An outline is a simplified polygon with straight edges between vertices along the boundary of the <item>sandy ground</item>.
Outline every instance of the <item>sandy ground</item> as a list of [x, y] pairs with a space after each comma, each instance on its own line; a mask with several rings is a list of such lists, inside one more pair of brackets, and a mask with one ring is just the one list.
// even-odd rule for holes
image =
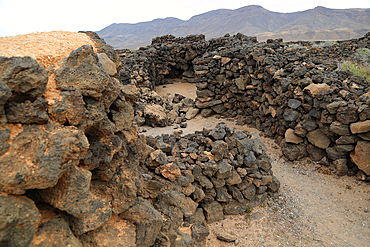
[[195, 99], [196, 97], [196, 88], [195, 84], [189, 83], [181, 83], [181, 80], [177, 79], [175, 79], [171, 81], [173, 81], [173, 84], [161, 85], [156, 87], [156, 92], [160, 95], [167, 95], [165, 94], [170, 93], [172, 94], [177, 93], [189, 98]]
[[[281, 183], [281, 188], [277, 195], [247, 214], [226, 216], [224, 220], [209, 225], [210, 229], [207, 246], [212, 247], [243, 246], [343, 246], [370, 247], [370, 184], [360, 181], [353, 177], [338, 177], [334, 175], [325, 175], [320, 166], [307, 159], [293, 162], [288, 161], [283, 157], [280, 149], [273, 140], [264, 137], [258, 130], [245, 126], [239, 126], [231, 119], [223, 119], [215, 116], [205, 119], [199, 116], [187, 122], [189, 126], [183, 130], [185, 134], [206, 128], [212, 128], [219, 122], [224, 122], [239, 130], [249, 130], [253, 135], [260, 136], [263, 141], [268, 148], [268, 153], [272, 160], [272, 170]], [[191, 90], [195, 90], [193, 85], [176, 83], [160, 88], [157, 92], [162, 95], [168, 92], [181, 94], [186, 91], [191, 94]], [[159, 135], [163, 133], [172, 133], [174, 129], [173, 125], [163, 128], [141, 127], [146, 130], [145, 135]], [[215, 235], [219, 232], [225, 232], [236, 237], [237, 241], [229, 243], [218, 240]]]

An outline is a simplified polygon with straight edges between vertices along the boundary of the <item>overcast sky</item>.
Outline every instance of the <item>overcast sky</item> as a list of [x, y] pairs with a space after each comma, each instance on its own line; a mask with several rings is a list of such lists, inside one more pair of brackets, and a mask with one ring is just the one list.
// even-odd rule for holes
[[0, 0], [0, 36], [10, 36], [35, 32], [52, 31], [78, 31], [82, 30], [87, 31], [98, 31], [113, 23], [135, 23], [153, 20], [157, 18], [174, 17], [184, 20], [188, 20], [191, 16], [203, 13], [209, 11], [222, 8], [227, 9], [235, 9], [249, 5], [260, 5], [268, 10], [276, 12], [295, 12], [313, 8], [317, 6], [323, 6], [329, 8], [341, 9], [346, 8], [370, 8], [370, 0], [311, 0], [307, 1], [295, 0], [98, 0]]

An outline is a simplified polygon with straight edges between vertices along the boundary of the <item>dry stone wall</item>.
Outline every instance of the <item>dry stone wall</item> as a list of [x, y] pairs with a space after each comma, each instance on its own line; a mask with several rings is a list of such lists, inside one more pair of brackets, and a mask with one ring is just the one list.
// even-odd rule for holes
[[[233, 36], [226, 35], [220, 38], [205, 41], [202, 36], [191, 36], [183, 38], [175, 38], [171, 36], [165, 36], [153, 39], [152, 45], [138, 50], [140, 56], [147, 57], [156, 73], [156, 80], [150, 80], [156, 85], [166, 83], [165, 77], [171, 74], [187, 82], [196, 83], [197, 89], [197, 100], [193, 106], [205, 117], [215, 113], [230, 117], [242, 116], [244, 122], [254, 126], [270, 137], [274, 138], [281, 144], [285, 156], [292, 161], [308, 156], [314, 161], [326, 166], [330, 166], [340, 175], [356, 175], [363, 180], [368, 180], [370, 163], [366, 162], [370, 156], [367, 147], [369, 140], [369, 83], [363, 78], [346, 71], [341, 71], [338, 67], [339, 62], [352, 56], [358, 48], [369, 48], [369, 34], [362, 38], [353, 40], [333, 42], [284, 42], [280, 39], [259, 43], [255, 38], [238, 34]], [[127, 56], [121, 54], [121, 61], [125, 63]], [[171, 108], [162, 112], [169, 113]], [[140, 65], [145, 69], [145, 64]], [[140, 87], [145, 85], [136, 84]]]

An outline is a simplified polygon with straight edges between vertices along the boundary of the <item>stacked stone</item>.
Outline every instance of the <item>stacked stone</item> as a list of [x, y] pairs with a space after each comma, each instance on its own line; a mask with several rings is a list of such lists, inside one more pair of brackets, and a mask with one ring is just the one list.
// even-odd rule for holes
[[[280, 41], [270, 41], [243, 48], [226, 48], [222, 50], [206, 54], [200, 59], [193, 60], [195, 72], [204, 78], [203, 82], [197, 84], [197, 98], [196, 106], [204, 111], [210, 109], [214, 112], [230, 117], [240, 115], [245, 117], [245, 123], [252, 124], [268, 136], [281, 140], [284, 154], [289, 160], [295, 160], [309, 155], [311, 159], [325, 165], [334, 164], [339, 175], [358, 175], [362, 180], [370, 175], [370, 164], [367, 160], [370, 156], [370, 150], [361, 153], [355, 150], [367, 150], [369, 130], [367, 129], [369, 117], [369, 84], [364, 78], [356, 76], [347, 71], [343, 72], [337, 69], [337, 60], [329, 60], [333, 57], [338, 56], [336, 51], [349, 51], [345, 54], [350, 55], [354, 48], [367, 47], [368, 43], [363, 40], [357, 45], [356, 40], [343, 42], [332, 47], [288, 46]], [[362, 126], [358, 131], [355, 126]], [[202, 67], [195, 65], [202, 63]]]
[[[221, 123], [211, 130], [205, 130], [182, 137], [178, 135], [164, 135], [155, 137], [147, 136], [147, 142], [153, 149], [142, 171], [145, 182], [143, 187], [145, 192], [143, 198], [154, 198], [154, 207], [164, 215], [165, 221], [161, 231], [171, 239], [176, 239], [176, 234], [172, 233], [168, 229], [178, 232], [182, 222], [183, 228], [189, 227], [192, 234], [185, 239], [192, 238], [195, 243], [198, 241], [203, 242], [207, 234], [207, 226], [203, 223], [211, 223], [223, 219], [225, 214], [242, 214], [248, 209], [259, 205], [265, 201], [268, 194], [272, 194], [278, 191], [280, 184], [271, 169], [271, 162], [269, 156], [265, 154], [266, 148], [259, 138], [252, 138], [248, 131], [237, 131]], [[171, 206], [180, 209], [176, 211], [168, 212]], [[186, 236], [186, 233], [181, 233], [180, 236]]]
[[[339, 174], [358, 175], [362, 180], [370, 175], [367, 170], [368, 164], [360, 164], [359, 158], [350, 158], [355, 155], [349, 146], [344, 150], [335, 145], [356, 145], [358, 139], [366, 141], [366, 134], [346, 131], [351, 123], [366, 124], [368, 107], [367, 94], [369, 85], [364, 79], [338, 69], [337, 65], [340, 59], [352, 56], [358, 48], [369, 48], [369, 33], [362, 38], [353, 40], [333, 42], [307, 42], [301, 41], [284, 43], [281, 39], [269, 40], [265, 43], [257, 43], [256, 38], [238, 34], [233, 36], [227, 35], [207, 42], [200, 36], [181, 38], [166, 36], [154, 39], [152, 45], [141, 49], [139, 53], [148, 57], [154, 70], [150, 79], [156, 85], [166, 83], [163, 79], [167, 76], [182, 77], [177, 73], [184, 71], [182, 75], [183, 81], [196, 83], [198, 97], [195, 106], [201, 110], [202, 116], [207, 117], [214, 113], [222, 114], [228, 117], [243, 116], [245, 123], [252, 124], [267, 135], [281, 141], [285, 156], [292, 160], [308, 156], [324, 165], [334, 164]], [[337, 144], [337, 139], [346, 135], [355, 135], [361, 139], [355, 138], [347, 144]], [[346, 116], [347, 112], [352, 112], [355, 116], [347, 116], [353, 120], [341, 120], [339, 115]], [[321, 145], [314, 141], [312, 135], [324, 140], [325, 145]], [[343, 104], [329, 111], [325, 106], [332, 104]], [[308, 139], [305, 135], [310, 132], [314, 132]], [[292, 133], [297, 136], [291, 139]]]

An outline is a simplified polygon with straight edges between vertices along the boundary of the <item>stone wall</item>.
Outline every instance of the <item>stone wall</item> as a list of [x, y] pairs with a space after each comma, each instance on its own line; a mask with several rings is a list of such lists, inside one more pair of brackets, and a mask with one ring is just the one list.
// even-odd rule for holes
[[[338, 67], [339, 62], [352, 56], [358, 48], [369, 48], [369, 34], [362, 38], [353, 40], [333, 42], [322, 41], [312, 42], [299, 41], [286, 43], [279, 39], [258, 43], [255, 38], [238, 34], [233, 36], [226, 35], [223, 37], [206, 41], [200, 36], [180, 38], [165, 36], [154, 39], [151, 46], [142, 48], [132, 56], [148, 57], [156, 74], [157, 81], [148, 76], [149, 80], [155, 85], [166, 83], [163, 78], [179, 68], [183, 69], [182, 77], [183, 81], [196, 83], [198, 97], [193, 107], [200, 109], [203, 116], [208, 116], [213, 113], [221, 114], [227, 117], [242, 117], [244, 122], [253, 126], [262, 131], [268, 136], [274, 138], [281, 144], [285, 156], [292, 161], [307, 156], [323, 165], [330, 166], [340, 175], [356, 175], [363, 180], [370, 176], [370, 165], [367, 161], [370, 155], [368, 151], [369, 143], [369, 84], [364, 78], [356, 76], [347, 71], [341, 71]], [[120, 59], [125, 64], [127, 58], [124, 54]], [[146, 68], [145, 64], [140, 64], [141, 68]], [[124, 64], [123, 70], [127, 70]], [[135, 84], [141, 87], [145, 85]]]

